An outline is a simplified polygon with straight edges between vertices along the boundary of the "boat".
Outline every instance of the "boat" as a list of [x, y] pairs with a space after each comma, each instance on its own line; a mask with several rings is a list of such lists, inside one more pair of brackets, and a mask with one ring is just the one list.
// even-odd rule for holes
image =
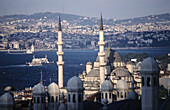
[[54, 61], [50, 62], [48, 61], [47, 56], [47, 55], [43, 58], [35, 58], [35, 56], [33, 56], [32, 62], [25, 63], [27, 64], [25, 65], [32, 66], [41, 66], [49, 64], [54, 64]]

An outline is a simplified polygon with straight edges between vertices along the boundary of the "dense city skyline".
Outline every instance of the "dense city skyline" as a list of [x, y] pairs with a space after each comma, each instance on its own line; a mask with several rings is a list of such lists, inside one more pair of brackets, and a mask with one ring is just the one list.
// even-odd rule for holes
[[165, 13], [169, 13], [170, 11], [170, 1], [168, 0], [125, 0], [127, 1], [121, 0], [72, 0], [48, 0], [50, 1], [44, 0], [17, 0], [1, 0], [0, 3], [0, 16], [14, 14], [29, 14], [41, 12], [48, 12], [46, 11], [52, 12], [56, 12], [72, 14], [93, 17], [98, 17], [100, 13], [101, 12], [102, 12], [104, 17], [107, 18], [124, 19], [137, 17], [151, 15]]

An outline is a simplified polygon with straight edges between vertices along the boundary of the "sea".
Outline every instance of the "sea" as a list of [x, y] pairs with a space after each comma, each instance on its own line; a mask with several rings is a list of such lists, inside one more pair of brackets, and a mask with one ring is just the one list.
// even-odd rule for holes
[[[9, 54], [6, 52], [0, 52], [0, 95], [2, 94], [5, 87], [7, 86], [11, 86], [15, 87], [18, 91], [25, 89], [23, 88], [31, 87], [40, 82], [41, 72], [42, 69], [43, 77], [43, 82], [45, 86], [49, 86], [50, 82], [54, 82], [58, 83], [58, 68], [56, 63], [58, 59], [57, 54], [56, 56], [56, 51], [37, 51], [32, 54]], [[98, 52], [99, 51], [91, 50], [64, 50], [64, 54], [63, 58], [64, 62], [63, 72], [64, 76], [64, 86], [68, 85], [67, 84], [67, 81], [72, 77], [76, 75], [77, 76], [84, 71], [85, 71], [85, 66], [88, 61], [94, 62], [96, 59]], [[119, 52], [120, 56], [121, 55], [129, 53], [147, 53], [151, 58], [155, 55], [166, 55], [170, 52], [170, 48], [154, 48], [152, 49], [115, 49], [115, 51]], [[26, 62], [31, 62], [34, 54], [36, 58], [40, 58], [45, 57], [46, 54], [47, 56], [49, 61], [54, 61], [55, 63], [50, 65], [36, 66], [28, 66], [27, 67]]]

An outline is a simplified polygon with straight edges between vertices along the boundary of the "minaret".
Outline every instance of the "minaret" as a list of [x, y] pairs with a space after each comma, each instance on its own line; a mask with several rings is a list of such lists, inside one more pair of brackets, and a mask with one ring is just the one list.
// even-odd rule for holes
[[64, 64], [62, 56], [63, 56], [64, 52], [62, 50], [62, 44], [63, 46], [62, 37], [62, 31], [61, 24], [60, 15], [59, 17], [59, 21], [58, 36], [58, 40], [57, 44], [58, 46], [58, 50], [57, 54], [58, 56], [58, 60], [57, 64], [58, 66], [58, 82], [59, 88], [62, 88], [63, 86], [63, 66]]
[[98, 41], [99, 49], [99, 53], [98, 54], [99, 58], [100, 72], [100, 87], [102, 83], [103, 83], [105, 79], [105, 67], [104, 56], [105, 58], [104, 45], [105, 45], [104, 38], [103, 26], [102, 15], [101, 16], [100, 20], [100, 24], [99, 39], [99, 43]]
[[40, 84], [44, 85], [43, 84], [43, 80], [42, 73], [42, 68], [41, 70], [41, 75]]

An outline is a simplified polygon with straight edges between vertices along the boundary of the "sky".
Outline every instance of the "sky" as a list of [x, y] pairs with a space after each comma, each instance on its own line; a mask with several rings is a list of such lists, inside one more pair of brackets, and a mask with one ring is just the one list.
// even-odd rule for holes
[[150, 15], [161, 14], [166, 13], [170, 13], [170, 0], [0, 0], [0, 16], [6, 15], [17, 14], [30, 14], [42, 12], [57, 12], [61, 13], [74, 14], [83, 16], [94, 17], [98, 17], [100, 16], [100, 12], [102, 12], [104, 18], [121, 19], [125, 19], [129, 18], [140, 17]]

